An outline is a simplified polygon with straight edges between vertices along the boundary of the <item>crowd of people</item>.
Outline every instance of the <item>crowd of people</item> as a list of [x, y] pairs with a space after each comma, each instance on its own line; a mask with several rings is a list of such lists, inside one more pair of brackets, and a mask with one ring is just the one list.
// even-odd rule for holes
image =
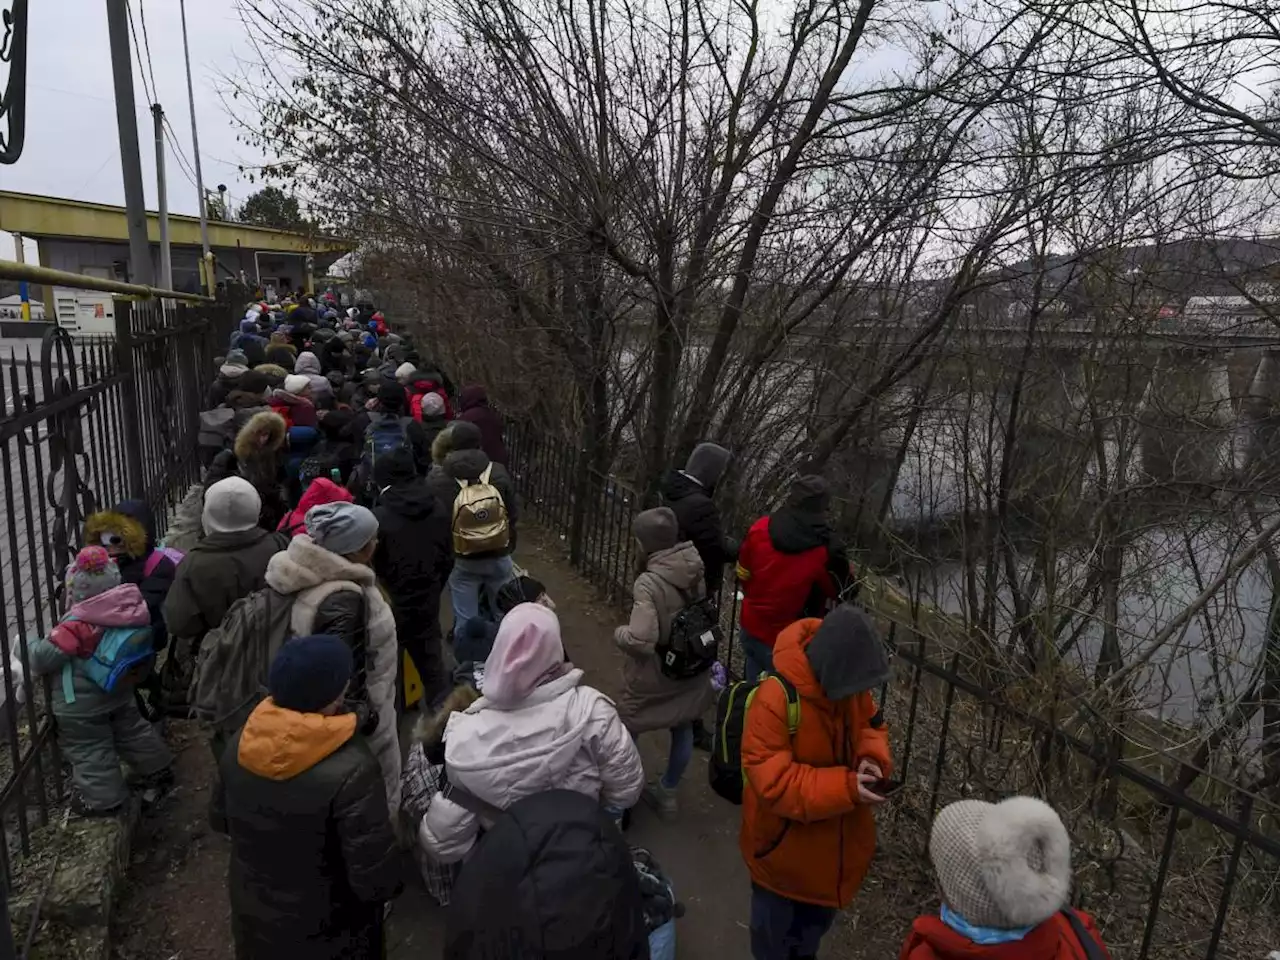
[[[410, 337], [393, 332], [382, 313], [302, 296], [285, 305], [250, 304], [212, 378], [199, 434], [204, 473], [200, 539], [184, 555], [158, 544], [147, 508], [133, 501], [88, 518], [82, 548], [65, 575], [65, 616], [30, 652], [33, 670], [58, 674], [53, 705], [80, 815], [117, 815], [135, 793], [151, 806], [172, 784], [172, 758], [156, 726], [155, 656], [180, 637], [192, 674], [190, 708], [207, 725], [218, 772], [210, 821], [231, 839], [230, 895], [236, 957], [382, 958], [385, 916], [412, 870], [447, 911], [446, 958], [569, 957], [604, 960], [674, 957], [676, 919], [685, 911], [660, 863], [622, 833], [640, 803], [666, 822], [680, 817], [678, 795], [699, 747], [711, 747], [711, 785], [741, 807], [740, 849], [751, 879], [750, 936], [755, 960], [816, 958], [822, 937], [859, 890], [875, 849], [875, 811], [897, 791], [886, 723], [875, 696], [891, 672], [874, 620], [854, 604], [852, 568], [829, 522], [830, 491], [820, 476], [798, 477], [781, 507], [753, 524], [740, 543], [725, 534], [714, 496], [732, 461], [728, 449], [706, 442], [662, 482], [662, 502], [633, 520], [639, 559], [630, 618], [613, 633], [624, 664], [617, 704], [593, 687], [567, 655], [554, 599], [518, 564], [519, 480], [508, 472], [502, 420], [481, 385], [456, 386]], [[1096, 960], [1107, 955], [1090, 917], [1071, 909], [1070, 841], [1059, 817], [1041, 800], [1019, 796], [994, 804], [968, 799], [941, 810], [929, 845], [944, 904], [904, 932], [903, 960]], [[742, 680], [724, 673], [718, 611], [730, 564], [741, 596]], [[664, 767], [647, 778], [636, 738], [656, 730], [670, 737]], [[406, 657], [419, 677], [417, 703], [407, 703]], [[444, 635], [441, 605], [447, 591], [452, 629]]]

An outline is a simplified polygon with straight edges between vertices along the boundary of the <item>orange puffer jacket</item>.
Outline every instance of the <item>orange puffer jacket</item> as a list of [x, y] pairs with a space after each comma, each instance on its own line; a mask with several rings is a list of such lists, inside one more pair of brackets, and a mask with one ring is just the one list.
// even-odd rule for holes
[[774, 650], [774, 670], [794, 685], [800, 697], [800, 723], [793, 739], [788, 732], [785, 690], [773, 680], [761, 685], [747, 713], [741, 756], [746, 777], [740, 847], [754, 883], [786, 898], [829, 907], [843, 908], [858, 891], [875, 849], [875, 824], [872, 810], [857, 800], [855, 771], [860, 759], [877, 761], [886, 777], [892, 772], [887, 730], [870, 726], [878, 711], [869, 692], [836, 703], [825, 697], [804, 653], [822, 620], [805, 618], [779, 633]]
[[[1072, 930], [1069, 921], [1060, 914], [1055, 914], [1031, 931], [1020, 941], [991, 945], [977, 945], [949, 927], [937, 916], [917, 917], [898, 960], [1087, 960], [1086, 950]], [[1105, 957], [1109, 957], [1092, 917], [1077, 910], [1078, 917]]]

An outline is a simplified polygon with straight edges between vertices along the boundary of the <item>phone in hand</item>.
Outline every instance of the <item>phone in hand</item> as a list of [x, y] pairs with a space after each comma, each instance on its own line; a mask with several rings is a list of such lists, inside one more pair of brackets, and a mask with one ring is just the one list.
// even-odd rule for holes
[[893, 796], [897, 793], [905, 786], [905, 781], [887, 778], [881, 778], [864, 784], [864, 788], [870, 792], [882, 797], [889, 798]]

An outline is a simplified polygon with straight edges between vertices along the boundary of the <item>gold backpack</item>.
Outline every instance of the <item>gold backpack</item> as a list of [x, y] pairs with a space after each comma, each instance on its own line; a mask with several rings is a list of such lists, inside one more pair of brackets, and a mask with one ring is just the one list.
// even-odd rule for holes
[[476, 481], [457, 480], [461, 489], [454, 501], [452, 527], [454, 553], [463, 557], [504, 550], [509, 546], [510, 536], [508, 515], [501, 493], [490, 481], [493, 465], [491, 462]]

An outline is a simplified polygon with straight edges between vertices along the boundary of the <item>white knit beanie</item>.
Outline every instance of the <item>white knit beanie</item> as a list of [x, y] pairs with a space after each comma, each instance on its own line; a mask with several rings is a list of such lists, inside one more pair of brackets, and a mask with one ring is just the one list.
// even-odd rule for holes
[[244, 478], [232, 476], [213, 484], [206, 490], [202, 515], [202, 524], [205, 534], [242, 532], [254, 528], [258, 523], [261, 506], [260, 496], [254, 486]]
[[402, 385], [408, 385], [417, 371], [416, 367], [413, 363], [405, 362], [395, 369], [395, 378]]
[[945, 902], [971, 924], [1000, 929], [1015, 929], [1037, 926], [1063, 908], [1068, 902], [1071, 881], [1070, 840], [1059, 815], [1045, 803], [1032, 797], [1016, 796], [995, 804], [977, 800], [958, 801], [944, 808], [935, 818], [928, 847]]
[[283, 386], [286, 392], [296, 395], [300, 394], [312, 384], [309, 376], [304, 374], [290, 374], [285, 377]]

